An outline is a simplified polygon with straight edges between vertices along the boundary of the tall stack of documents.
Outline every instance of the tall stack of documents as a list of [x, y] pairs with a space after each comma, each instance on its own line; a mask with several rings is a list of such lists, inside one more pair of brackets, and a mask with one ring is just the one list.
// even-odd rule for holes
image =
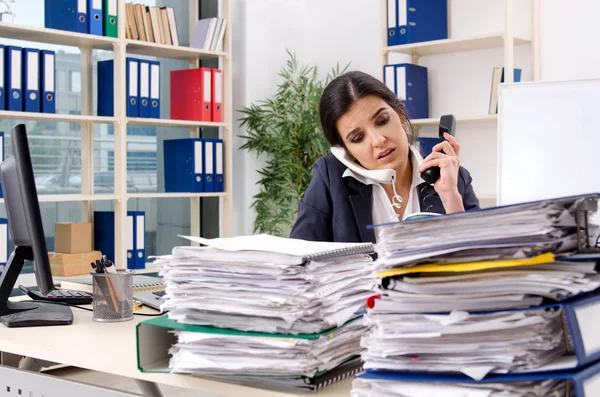
[[360, 368], [360, 339], [366, 328], [362, 315], [368, 298], [373, 296], [373, 281], [370, 276], [373, 271], [373, 244], [320, 243], [262, 235], [218, 239], [188, 238], [207, 246], [199, 247], [175, 247], [170, 257], [160, 259], [161, 272], [166, 284], [166, 293], [161, 308], [168, 311], [168, 319], [190, 327], [176, 332], [177, 342], [171, 349], [170, 368], [172, 372], [201, 374], [215, 376], [233, 376], [231, 380], [284, 389], [300, 383], [305, 387], [316, 377], [325, 375], [331, 381], [331, 373], [343, 368], [345, 374], [351, 374]]
[[[577, 390], [585, 382], [599, 394], [600, 340], [597, 336], [600, 309], [600, 276], [596, 270], [600, 259], [598, 226], [589, 221], [589, 215], [597, 210], [597, 195], [582, 195], [495, 208], [412, 221], [374, 226], [377, 238], [375, 269], [378, 296], [370, 300], [366, 319], [371, 329], [361, 339], [365, 373], [355, 380], [352, 393], [354, 397], [370, 396], [442, 397], [450, 396], [564, 396], [566, 390]], [[596, 366], [596, 372], [586, 372], [589, 365]], [[576, 396], [600, 395], [587, 392]]]

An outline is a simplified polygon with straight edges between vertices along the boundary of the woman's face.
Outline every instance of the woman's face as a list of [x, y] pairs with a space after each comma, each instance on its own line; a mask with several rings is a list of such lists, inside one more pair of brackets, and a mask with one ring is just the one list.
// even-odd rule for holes
[[360, 99], [343, 115], [337, 120], [337, 130], [349, 153], [365, 168], [373, 170], [378, 169], [402, 169], [408, 160], [409, 143], [399, 115], [382, 99], [376, 96], [368, 96]]

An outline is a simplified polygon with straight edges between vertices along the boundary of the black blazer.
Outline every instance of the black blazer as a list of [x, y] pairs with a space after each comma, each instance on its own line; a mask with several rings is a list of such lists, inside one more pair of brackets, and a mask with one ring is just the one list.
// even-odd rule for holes
[[[331, 154], [317, 160], [313, 167], [311, 182], [303, 198], [299, 203], [299, 212], [298, 217], [291, 231], [290, 237], [295, 238], [316, 241], [345, 242], [376, 242], [374, 231], [366, 227], [372, 224], [372, 185], [366, 185], [351, 177], [341, 177], [347, 168]], [[420, 207], [422, 211], [446, 214], [440, 198], [432, 186], [425, 182], [418, 186]], [[462, 197], [465, 210], [478, 209], [479, 203], [472, 186], [472, 179], [468, 171], [461, 166], [459, 170], [458, 183], [458, 190]]]

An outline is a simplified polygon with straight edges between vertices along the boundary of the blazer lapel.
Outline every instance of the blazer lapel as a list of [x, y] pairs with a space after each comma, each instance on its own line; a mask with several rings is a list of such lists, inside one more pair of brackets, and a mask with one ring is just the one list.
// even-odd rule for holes
[[375, 235], [373, 230], [366, 227], [372, 224], [372, 185], [366, 185], [350, 177], [348, 178], [349, 192], [350, 190], [349, 198], [360, 236], [362, 241], [375, 243]]

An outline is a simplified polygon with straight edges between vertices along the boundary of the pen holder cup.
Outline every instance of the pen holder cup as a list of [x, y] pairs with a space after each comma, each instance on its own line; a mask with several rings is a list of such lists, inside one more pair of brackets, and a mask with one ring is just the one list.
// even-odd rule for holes
[[126, 270], [113, 273], [92, 273], [93, 283], [93, 320], [100, 322], [119, 322], [133, 320], [133, 271]]

